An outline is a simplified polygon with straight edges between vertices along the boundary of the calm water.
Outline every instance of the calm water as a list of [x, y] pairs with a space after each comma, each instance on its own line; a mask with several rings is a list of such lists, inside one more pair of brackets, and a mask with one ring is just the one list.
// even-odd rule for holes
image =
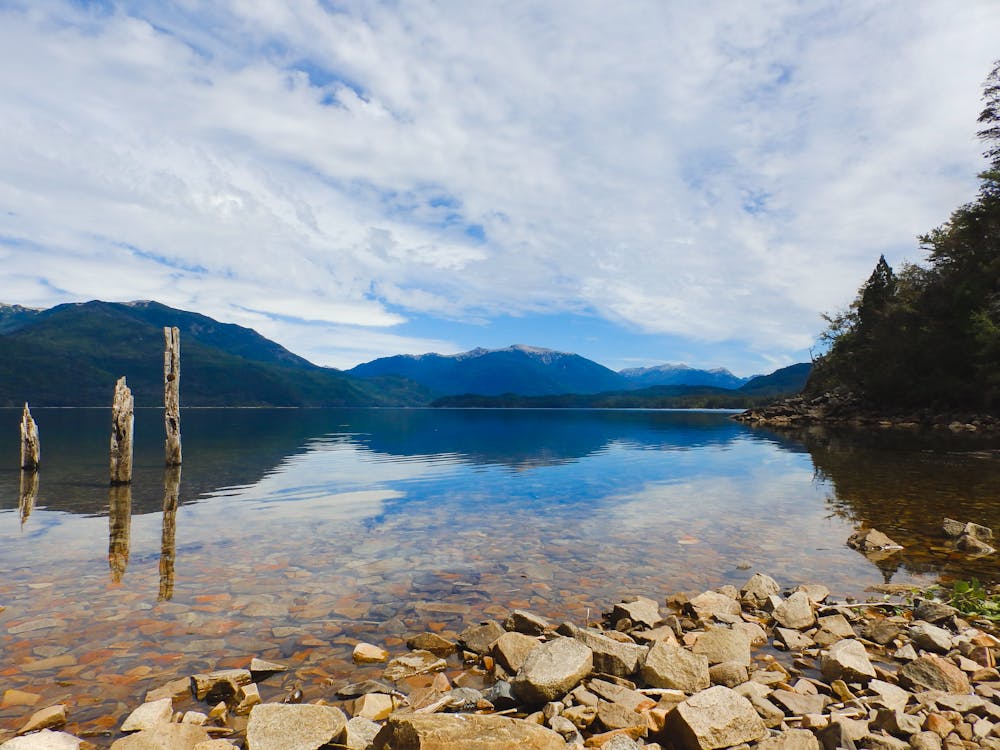
[[[624, 594], [664, 595], [744, 582], [753, 570], [767, 571], [785, 585], [821, 580], [838, 594], [857, 594], [882, 581], [929, 583], [958, 576], [1000, 581], [996, 559], [970, 559], [946, 549], [937, 533], [944, 515], [1000, 527], [1000, 455], [997, 442], [880, 434], [863, 437], [816, 432], [789, 436], [745, 428], [722, 413], [617, 411], [265, 410], [186, 410], [182, 417], [185, 463], [179, 477], [162, 468], [162, 416], [154, 410], [137, 412], [136, 480], [128, 492], [107, 488], [108, 410], [40, 410], [34, 414], [41, 429], [43, 466], [33, 506], [20, 508], [16, 410], [0, 410], [0, 428], [10, 435], [0, 456], [0, 640], [0, 689], [19, 688], [42, 695], [39, 706], [66, 699], [78, 732], [110, 730], [149, 685], [217, 666], [244, 666], [249, 655], [285, 660], [297, 670], [272, 691], [287, 689], [287, 680], [321, 678], [337, 684], [364, 671], [350, 665], [350, 649], [359, 638], [399, 647], [406, 636], [431, 628], [447, 634], [518, 605], [561, 620], [594, 617]], [[860, 524], [876, 525], [907, 548], [877, 565], [843, 544]], [[16, 729], [29, 708], [0, 706], [0, 729]], [[308, 687], [307, 698], [326, 697], [320, 688]]]

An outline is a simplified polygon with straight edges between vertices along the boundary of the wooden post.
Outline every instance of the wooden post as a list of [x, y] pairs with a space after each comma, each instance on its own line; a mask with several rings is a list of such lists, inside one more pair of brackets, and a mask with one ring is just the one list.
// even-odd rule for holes
[[37, 498], [39, 482], [39, 473], [35, 471], [22, 470], [20, 474], [19, 507], [19, 513], [22, 528], [33, 510]]
[[179, 402], [180, 353], [179, 329], [175, 327], [164, 327], [165, 348], [164, 357], [164, 414], [166, 434], [165, 448], [166, 466], [179, 466], [181, 462], [181, 448]]
[[30, 413], [27, 401], [24, 406], [21, 423], [21, 469], [28, 471], [37, 471], [40, 465], [40, 448], [38, 428]]
[[128, 484], [132, 481], [134, 414], [134, 399], [123, 375], [116, 383], [112, 412], [112, 431], [110, 451], [110, 477], [112, 485]]
[[129, 558], [130, 546], [131, 506], [132, 502], [131, 487], [126, 484], [120, 484], [109, 487], [109, 547], [108, 558], [112, 581], [120, 584], [126, 570]]
[[176, 542], [176, 516], [179, 497], [179, 489], [181, 473], [181, 466], [167, 466], [164, 477], [164, 491], [161, 542], [161, 556], [159, 562], [159, 571], [160, 575], [158, 601], [168, 601], [172, 598], [174, 586], [174, 573]]

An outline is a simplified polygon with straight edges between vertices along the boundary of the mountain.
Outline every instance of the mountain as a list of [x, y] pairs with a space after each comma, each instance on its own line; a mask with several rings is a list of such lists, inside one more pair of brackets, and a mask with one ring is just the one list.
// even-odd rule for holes
[[424, 354], [420, 355], [401, 355], [377, 359], [348, 370], [348, 374], [362, 378], [391, 375], [411, 380], [440, 395], [473, 394], [492, 396], [510, 393], [532, 396], [566, 393], [591, 393], [624, 388], [626, 383], [619, 374], [579, 355], [518, 345], [496, 350], [478, 349], [455, 355]]
[[702, 385], [730, 389], [741, 388], [749, 379], [736, 376], [727, 369], [721, 368], [706, 370], [693, 368], [685, 364], [666, 364], [658, 366], [643, 368], [631, 368], [620, 370], [619, 374], [629, 381], [629, 387], [640, 389], [655, 386], [677, 385], [698, 386]]
[[422, 404], [430, 400], [428, 391], [398, 378], [360, 380], [333, 369], [318, 367], [250, 329], [151, 302], [115, 303], [95, 301], [60, 305], [44, 311], [30, 311], [12, 305], [0, 309], [0, 405], [16, 406], [26, 401], [39, 406], [108, 406], [117, 377], [126, 376], [139, 407], [162, 405], [163, 326], [177, 326], [181, 331], [181, 404], [187, 406], [365, 406]]
[[804, 389], [812, 370], [812, 363], [799, 363], [776, 370], [768, 375], [755, 376], [738, 389], [747, 395], [774, 397], [799, 393]]

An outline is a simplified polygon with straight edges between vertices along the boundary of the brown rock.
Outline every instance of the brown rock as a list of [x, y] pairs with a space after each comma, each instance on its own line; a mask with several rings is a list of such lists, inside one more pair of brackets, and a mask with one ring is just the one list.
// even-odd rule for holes
[[834, 644], [824, 653], [821, 662], [821, 669], [824, 676], [827, 680], [842, 679], [846, 682], [859, 682], [866, 683], [877, 676], [875, 670], [868, 657], [866, 649], [860, 641], [853, 639], [845, 639]]
[[522, 666], [527, 657], [533, 649], [539, 646], [541, 642], [537, 638], [515, 631], [509, 631], [500, 636], [492, 646], [492, 653], [497, 662], [511, 674], [515, 674]]
[[43, 729], [28, 735], [16, 737], [0, 745], [5, 750], [85, 750], [93, 750], [93, 745], [85, 742], [76, 737], [64, 732], [58, 732], [47, 729]]
[[410, 638], [407, 642], [407, 647], [413, 650], [425, 650], [441, 657], [454, 653], [457, 649], [457, 644], [435, 633], [430, 632], [426, 632]]
[[807, 714], [822, 714], [829, 700], [827, 696], [816, 694], [809, 695], [787, 690], [776, 690], [770, 695], [771, 700], [784, 706], [791, 714], [801, 716]]
[[759, 740], [767, 736], [767, 729], [749, 701], [732, 690], [722, 686], [714, 686], [695, 694], [681, 703], [668, 715], [665, 728], [677, 745], [688, 750], [713, 750]]
[[353, 650], [352, 657], [355, 664], [369, 664], [382, 663], [388, 660], [389, 652], [385, 649], [381, 647], [370, 643], [361, 642], [356, 644]]
[[971, 692], [971, 686], [967, 677], [958, 667], [936, 655], [924, 655], [910, 662], [901, 668], [898, 673], [900, 685], [913, 690], [940, 690], [946, 692], [967, 694]]
[[815, 614], [808, 596], [805, 592], [796, 591], [775, 607], [773, 615], [777, 623], [783, 627], [799, 630], [805, 629], [813, 626], [815, 622]]
[[623, 729], [636, 726], [646, 727], [646, 721], [644, 717], [620, 704], [601, 700], [597, 708], [597, 718], [607, 730]]
[[488, 653], [493, 643], [506, 632], [500, 624], [493, 620], [489, 620], [481, 624], [468, 627], [459, 634], [459, 640], [466, 649], [477, 654], [484, 654]]
[[264, 703], [253, 707], [250, 713], [246, 731], [247, 750], [316, 750], [327, 744], [338, 742], [344, 735], [348, 718], [338, 708], [309, 704], [296, 704]]
[[417, 675], [441, 671], [447, 668], [447, 662], [430, 652], [417, 650], [391, 660], [383, 672], [383, 678], [394, 682]]
[[514, 609], [505, 619], [503, 623], [503, 628], [508, 631], [515, 632], [532, 636], [540, 636], [553, 627], [550, 621], [536, 614], [524, 610]]
[[709, 629], [700, 635], [692, 650], [696, 654], [701, 654], [707, 657], [710, 665], [719, 664], [725, 662], [732, 662], [749, 666], [751, 662], [750, 642], [745, 633], [723, 627], [717, 627]]
[[65, 725], [67, 720], [67, 710], [65, 705], [61, 704], [57, 704], [35, 712], [22, 727], [18, 730], [17, 734], [22, 735], [44, 729], [49, 729]]
[[640, 672], [643, 680], [652, 687], [678, 689], [690, 694], [705, 690], [710, 684], [709, 661], [704, 655], [694, 654], [683, 648], [661, 640], [652, 647]]
[[564, 750], [567, 746], [562, 737], [556, 732], [528, 721], [501, 716], [469, 714], [394, 714], [374, 739], [373, 750], [494, 750]]
[[637, 624], [650, 628], [657, 626], [663, 619], [660, 614], [658, 603], [654, 600], [645, 597], [637, 596], [622, 601], [614, 606], [611, 615], [611, 621], [616, 622], [626, 618]]
[[513, 690], [518, 699], [531, 705], [539, 705], [549, 701], [560, 699], [563, 695], [577, 685], [593, 669], [593, 652], [577, 640], [570, 638], [560, 637], [537, 646], [529, 655], [511, 683]]
[[707, 620], [718, 614], [739, 616], [741, 610], [740, 603], [734, 599], [723, 594], [713, 591], [706, 591], [693, 598], [685, 605], [685, 609], [698, 619]]
[[[164, 724], [152, 729], [144, 730], [115, 741], [111, 746], [111, 750], [193, 750], [195, 746], [212, 739], [205, 728], [192, 724]], [[272, 750], [283, 750], [283, 748], [275, 746]]]
[[820, 750], [821, 746], [815, 735], [807, 729], [792, 729], [773, 737], [769, 737], [762, 740], [756, 746], [757, 750]]
[[153, 728], [161, 724], [168, 723], [172, 720], [173, 714], [172, 700], [168, 698], [163, 698], [158, 700], [144, 703], [134, 710], [124, 721], [121, 728], [122, 732], [140, 731]]
[[769, 576], [755, 572], [740, 590], [740, 597], [743, 602], [755, 608], [761, 608], [771, 595], [776, 595], [780, 593], [780, 587], [776, 581]]

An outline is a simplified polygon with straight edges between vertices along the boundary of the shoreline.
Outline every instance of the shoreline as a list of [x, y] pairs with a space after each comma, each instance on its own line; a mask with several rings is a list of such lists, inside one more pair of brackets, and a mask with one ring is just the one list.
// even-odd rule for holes
[[159, 685], [125, 708], [126, 719], [99, 727], [73, 727], [72, 697], [54, 706], [28, 706], [30, 692], [4, 693], [5, 702], [21, 697], [24, 707], [23, 738], [0, 729], [0, 748], [146, 748], [154, 738], [168, 748], [272, 750], [294, 737], [294, 747], [338, 746], [361, 750], [473, 747], [484, 737], [493, 738], [482, 748], [635, 748], [691, 750], [744, 745], [772, 750], [836, 746], [848, 738], [857, 747], [895, 750], [904, 747], [1000, 747], [1000, 640], [992, 623], [966, 615], [944, 603], [912, 597], [917, 589], [908, 585], [871, 586], [872, 601], [835, 600], [823, 584], [807, 584], [784, 590], [769, 576], [750, 573], [741, 589], [726, 585], [694, 596], [627, 597], [590, 622], [558, 623], [518, 608], [469, 625], [459, 634], [426, 632], [353, 646], [355, 668], [349, 675], [299, 674], [281, 662], [234, 656], [210, 670]]

